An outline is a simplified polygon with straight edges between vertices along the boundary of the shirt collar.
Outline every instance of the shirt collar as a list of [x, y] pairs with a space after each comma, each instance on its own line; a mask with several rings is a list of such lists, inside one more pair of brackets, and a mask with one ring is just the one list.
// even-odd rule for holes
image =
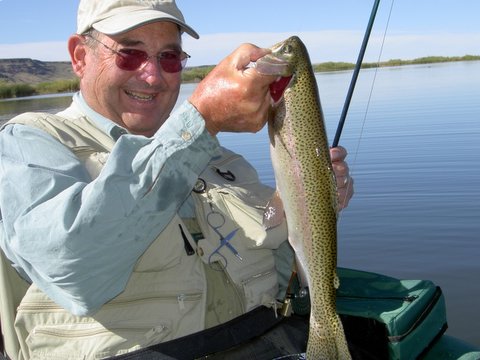
[[88, 118], [99, 128], [114, 139], [116, 141], [119, 137], [128, 133], [128, 131], [124, 128], [115, 123], [111, 120], [103, 116], [92, 109], [86, 102], [81, 93], [82, 92], [76, 92], [73, 97], [73, 101]]

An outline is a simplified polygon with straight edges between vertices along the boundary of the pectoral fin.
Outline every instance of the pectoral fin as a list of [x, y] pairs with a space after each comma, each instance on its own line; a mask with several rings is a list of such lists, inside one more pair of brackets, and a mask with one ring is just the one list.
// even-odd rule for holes
[[297, 275], [301, 289], [304, 289], [308, 288], [309, 284], [308, 283], [308, 279], [306, 270], [304, 266], [299, 259], [297, 255], [295, 257], [295, 264]]

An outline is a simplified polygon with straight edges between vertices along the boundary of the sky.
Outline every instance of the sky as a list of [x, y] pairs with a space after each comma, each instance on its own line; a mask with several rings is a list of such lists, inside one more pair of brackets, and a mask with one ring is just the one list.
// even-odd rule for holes
[[[261, 0], [251, 2], [216, 0], [176, 0], [187, 21], [201, 36], [199, 41], [184, 35], [184, 49], [192, 56], [188, 65], [192, 66], [216, 64], [242, 43], [248, 42], [264, 47], [268, 47], [292, 35], [298, 35], [307, 46], [312, 62], [338, 61], [355, 62], [358, 54], [374, 2], [370, 0]], [[372, 33], [364, 60], [368, 62], [385, 61], [392, 59], [411, 59], [426, 56], [447, 56], [480, 55], [480, 0], [393, 0], [381, 0]], [[0, 58], [29, 58], [46, 61], [69, 61], [66, 47], [67, 38], [76, 31], [76, 10], [79, 0], [0, 0]]]

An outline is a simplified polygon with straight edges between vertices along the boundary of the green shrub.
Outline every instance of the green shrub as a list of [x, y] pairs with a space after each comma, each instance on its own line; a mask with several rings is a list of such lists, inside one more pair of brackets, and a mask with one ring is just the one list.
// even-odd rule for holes
[[350, 70], [354, 68], [354, 64], [350, 63], [342, 62], [323, 62], [325, 63], [316, 64], [312, 65], [315, 72], [320, 72], [337, 71]]
[[12, 98], [13, 96], [13, 90], [11, 86], [4, 83], [0, 83], [0, 98]]
[[14, 86], [14, 89], [15, 97], [21, 97], [30, 96], [34, 94], [35, 94], [35, 88], [28, 84], [18, 84]]
[[35, 92], [35, 88], [30, 85], [26, 84], [13, 84], [1, 83], [0, 86], [0, 98], [6, 98], [21, 97], [30, 96], [34, 94]]
[[35, 86], [27, 84], [13, 84], [4, 82], [0, 83], [0, 98], [9, 98], [31, 96], [37, 94], [50, 94], [59, 93], [74, 92], [79, 90], [79, 79], [73, 79], [69, 80], [62, 80], [51, 82], [41, 83]]
[[44, 94], [61, 93], [79, 91], [79, 79], [74, 79], [72, 80], [61, 80], [53, 82], [40, 83], [36, 87], [37, 92], [40, 94]]
[[204, 79], [208, 74], [214, 67], [215, 66], [200, 66], [198, 67], [186, 68], [182, 73], [182, 82], [198, 82]]

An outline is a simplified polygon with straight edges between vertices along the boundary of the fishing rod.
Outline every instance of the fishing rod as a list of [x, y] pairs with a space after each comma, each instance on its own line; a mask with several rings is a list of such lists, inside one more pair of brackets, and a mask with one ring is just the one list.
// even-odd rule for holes
[[338, 146], [339, 141], [343, 128], [354, 90], [358, 76], [363, 60], [364, 56], [373, 26], [378, 8], [379, 6], [380, 0], [375, 0], [375, 1], [370, 17], [359, 54], [357, 60], [352, 77], [349, 88], [344, 105], [335, 136], [332, 144], [332, 148]]

